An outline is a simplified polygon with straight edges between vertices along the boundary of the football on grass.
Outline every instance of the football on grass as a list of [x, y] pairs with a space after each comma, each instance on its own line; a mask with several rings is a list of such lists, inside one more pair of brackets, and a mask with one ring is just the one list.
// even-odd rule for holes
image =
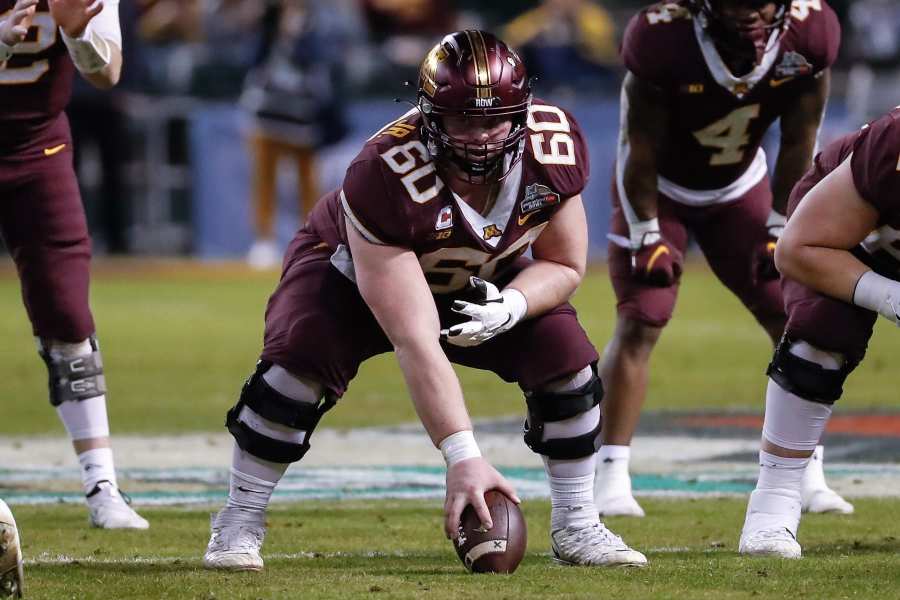
[[457, 553], [468, 571], [479, 573], [510, 573], [514, 572], [524, 556], [527, 543], [527, 533], [525, 520], [517, 504], [498, 491], [489, 491], [484, 496], [491, 515], [493, 526], [491, 530], [483, 530], [479, 517], [471, 505], [466, 507], [462, 514], [458, 539], [453, 542]]

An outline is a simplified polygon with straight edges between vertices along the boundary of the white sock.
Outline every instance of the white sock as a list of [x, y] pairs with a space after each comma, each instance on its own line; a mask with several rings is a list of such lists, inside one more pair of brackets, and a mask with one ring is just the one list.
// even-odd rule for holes
[[629, 471], [630, 446], [604, 445], [598, 450], [596, 469], [596, 497], [601, 501], [619, 497], [632, 495], [632, 486]]
[[257, 458], [245, 452], [235, 443], [234, 446], [229, 488], [229, 496], [225, 508], [236, 508], [254, 511], [264, 511], [267, 507], [273, 492], [290, 463], [276, 463]]
[[785, 458], [761, 450], [759, 454], [760, 472], [756, 489], [752, 492], [748, 506], [748, 520], [753, 516], [777, 515], [777, 523], [785, 523], [796, 536], [801, 506], [801, 483], [808, 458]]
[[112, 449], [107, 447], [88, 450], [78, 455], [78, 459], [81, 467], [81, 473], [83, 488], [86, 494], [90, 493], [100, 481], [106, 480], [110, 482], [114, 487], [118, 487], [115, 471]]
[[823, 465], [824, 455], [824, 447], [821, 445], [817, 445], [805, 469], [802, 484], [803, 490], [818, 490], [828, 488], [825, 478]]

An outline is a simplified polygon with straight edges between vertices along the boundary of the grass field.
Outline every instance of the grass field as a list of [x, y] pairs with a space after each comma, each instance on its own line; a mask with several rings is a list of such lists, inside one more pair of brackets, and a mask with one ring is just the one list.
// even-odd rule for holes
[[[14, 506], [24, 541], [29, 599], [185, 598], [203, 600], [301, 598], [577, 598], [900, 598], [900, 531], [896, 519], [900, 498], [857, 499], [855, 516], [806, 516], [800, 532], [807, 559], [794, 562], [743, 559], [734, 552], [746, 502], [743, 498], [664, 500], [643, 498], [649, 517], [639, 520], [612, 519], [608, 524], [633, 546], [647, 552], [652, 566], [644, 571], [564, 568], [549, 561], [547, 500], [526, 501], [530, 546], [523, 564], [514, 576], [468, 576], [442, 534], [439, 501], [351, 500], [276, 505], [270, 512], [264, 573], [228, 575], [201, 570], [200, 559], [208, 537], [208, 507], [140, 508], [153, 524], [148, 533], [88, 530], [84, 507], [68, 505]], [[188, 263], [127, 262], [102, 263], [96, 267], [92, 294], [110, 390], [109, 408], [114, 433], [165, 434], [222, 430], [223, 417], [259, 354], [265, 301], [276, 282], [276, 273], [255, 273], [233, 265], [199, 266]], [[688, 268], [675, 318], [656, 351], [648, 409], [710, 409], [763, 410], [764, 369], [772, 351], [762, 330], [705, 268], [697, 263]], [[3, 366], [1, 435], [64, 434], [46, 399], [44, 367], [37, 356], [12, 270], [0, 271], [0, 360]], [[341, 404], [324, 419], [325, 426], [347, 428], [408, 422], [416, 419], [393, 357], [384, 355], [365, 364]], [[900, 402], [887, 360], [900, 351], [900, 338], [887, 326], [877, 333], [867, 361], [851, 379], [839, 409], [899, 408]], [[523, 413], [521, 392], [488, 373], [460, 370], [470, 409], [475, 418]], [[614, 302], [604, 271], [593, 270], [574, 301], [592, 340], [602, 348], [613, 329]]]
[[[260, 349], [265, 301], [276, 282], [276, 273], [256, 273], [237, 266], [195, 266], [190, 263], [145, 263], [130, 262], [98, 264], [93, 280], [92, 297], [110, 390], [109, 409], [115, 433], [165, 433], [221, 430], [225, 410], [232, 405], [243, 381], [252, 369]], [[763, 372], [772, 352], [767, 339], [753, 319], [700, 263], [687, 271], [676, 313], [653, 358], [653, 373], [647, 409], [761, 409], [765, 379]], [[0, 359], [4, 374], [0, 389], [5, 413], [0, 422], [0, 436], [63, 432], [46, 399], [44, 366], [38, 359], [13, 270], [0, 272]], [[365, 363], [342, 403], [325, 418], [326, 427], [349, 427], [407, 422], [416, 419], [393, 357], [387, 354]], [[900, 352], [900, 336], [885, 326], [872, 343], [869, 358], [851, 379], [840, 405], [843, 409], [900, 407], [900, 396], [887, 381], [888, 358]], [[516, 386], [503, 384], [494, 374], [461, 369], [463, 385], [472, 415], [482, 417], [523, 413], [522, 397]], [[574, 300], [593, 343], [602, 349], [613, 328], [614, 302], [606, 274], [600, 269], [592, 271]]]
[[897, 525], [885, 529], [882, 524], [895, 521], [897, 501], [868, 500], [857, 503], [858, 515], [843, 517], [814, 515], [806, 518], [800, 531], [806, 557], [800, 561], [741, 558], [735, 551], [744, 505], [743, 500], [647, 501], [648, 518], [609, 520], [610, 526], [649, 556], [651, 567], [640, 570], [570, 568], [553, 564], [548, 557], [548, 502], [526, 502], [523, 507], [529, 525], [529, 549], [521, 568], [512, 576], [476, 576], [466, 573], [440, 529], [441, 511], [436, 502], [312, 503], [272, 509], [264, 554], [268, 565], [258, 574], [222, 574], [203, 571], [199, 561], [208, 536], [206, 511], [170, 509], [144, 511], [154, 524], [148, 532], [103, 532], [84, 529], [82, 509], [71, 507], [23, 507], [17, 512], [30, 562], [26, 567], [29, 599], [189, 598], [198, 600], [328, 598], [584, 598], [663, 599], [838, 598], [887, 599], [900, 597], [899, 543]]

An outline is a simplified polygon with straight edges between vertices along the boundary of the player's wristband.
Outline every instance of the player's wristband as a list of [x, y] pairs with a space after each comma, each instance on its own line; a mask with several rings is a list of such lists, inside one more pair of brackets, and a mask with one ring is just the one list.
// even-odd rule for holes
[[900, 282], [879, 275], [873, 271], [867, 271], [858, 280], [853, 294], [852, 301], [856, 305], [878, 313], [887, 318], [896, 324], [900, 325], [900, 316], [897, 311], [900, 306]]
[[772, 209], [767, 219], [766, 224], [767, 231], [774, 237], [779, 238], [786, 224], [786, 216], [779, 213], [773, 209]]
[[634, 249], [638, 249], [646, 243], [650, 244], [654, 243], [660, 239], [660, 228], [658, 218], [653, 218], [643, 221], [639, 221], [628, 224], [630, 237], [631, 247]]
[[471, 430], [463, 430], [450, 435], [445, 438], [440, 442], [439, 446], [448, 468], [466, 459], [481, 457], [482, 455]]
[[504, 304], [509, 308], [511, 318], [507, 325], [510, 328], [520, 321], [527, 314], [527, 301], [523, 293], [514, 288], [506, 288], [501, 292], [501, 296], [504, 300]]
[[99, 72], [111, 63], [111, 50], [109, 42], [94, 31], [89, 23], [79, 38], [72, 38], [60, 29], [62, 37], [74, 64], [79, 71], [87, 74]]

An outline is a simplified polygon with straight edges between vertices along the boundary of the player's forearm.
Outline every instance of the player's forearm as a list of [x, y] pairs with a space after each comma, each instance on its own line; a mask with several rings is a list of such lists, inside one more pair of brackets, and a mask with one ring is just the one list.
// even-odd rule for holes
[[624, 168], [623, 183], [626, 198], [622, 200], [627, 201], [639, 221], [647, 221], [656, 218], [658, 213], [658, 191], [656, 173], [656, 161], [647, 156], [640, 159], [632, 158], [627, 161]]
[[122, 63], [121, 53], [116, 49], [111, 58], [110, 63], [97, 72], [93, 73], [82, 73], [82, 77], [98, 89], [107, 90], [118, 84], [121, 75]]
[[97, 88], [106, 90], [115, 86], [119, 81], [122, 65], [122, 55], [120, 47], [88, 26], [79, 37], [71, 37], [63, 32], [63, 40], [67, 47], [71, 58], [77, 69], [86, 80]]
[[811, 165], [815, 144], [815, 135], [807, 139], [802, 139], [790, 142], [783, 140], [779, 151], [772, 183], [773, 201], [773, 209], [782, 215], [786, 214], [788, 200], [793, 187], [803, 176]]
[[547, 312], [569, 300], [580, 284], [584, 273], [584, 266], [576, 267], [545, 260], [536, 259], [518, 274], [506, 287], [516, 289], [524, 295], [527, 303], [525, 318], [531, 318]]
[[852, 303], [855, 286], [863, 273], [871, 269], [846, 250], [798, 244], [794, 244], [790, 239], [782, 238], [776, 247], [775, 258], [776, 266], [783, 277], [791, 279], [824, 294], [845, 302]]
[[472, 425], [464, 401], [462, 391], [457, 377], [436, 338], [432, 341], [410, 341], [400, 346], [395, 346], [395, 354], [406, 382], [416, 411], [432, 442], [437, 447], [443, 439], [454, 433], [464, 430], [472, 430]]

